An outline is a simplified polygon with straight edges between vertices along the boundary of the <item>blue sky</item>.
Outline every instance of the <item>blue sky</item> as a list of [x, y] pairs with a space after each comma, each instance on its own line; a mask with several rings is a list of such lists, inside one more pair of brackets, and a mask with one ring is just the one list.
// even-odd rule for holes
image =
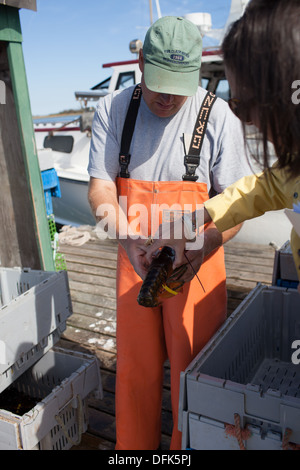
[[[109, 75], [109, 69], [102, 69], [102, 64], [117, 61], [128, 60], [135, 58], [129, 50], [129, 42], [134, 39], [143, 39], [150, 24], [149, 0], [37, 0], [37, 12], [21, 9], [20, 15], [23, 38], [23, 49], [32, 110], [33, 115], [49, 114], [69, 109], [80, 109], [73, 92], [87, 90], [104, 79]], [[211, 13], [213, 28], [222, 28], [226, 21], [230, 7], [231, 0], [159, 0], [162, 15], [183, 15], [188, 13], [203, 12]], [[155, 0], [153, 0], [153, 20], [157, 19]]]

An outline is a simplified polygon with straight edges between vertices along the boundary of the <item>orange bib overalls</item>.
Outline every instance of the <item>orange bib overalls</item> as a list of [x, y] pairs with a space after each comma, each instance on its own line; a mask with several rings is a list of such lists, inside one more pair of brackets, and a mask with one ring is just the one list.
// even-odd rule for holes
[[[142, 307], [136, 302], [142, 281], [133, 268], [124, 249], [119, 245], [117, 273], [117, 368], [116, 391], [116, 449], [125, 450], [154, 450], [159, 447], [161, 438], [161, 417], [163, 389], [164, 363], [168, 357], [170, 365], [171, 395], [173, 422], [173, 430], [171, 444], [171, 450], [181, 450], [181, 434], [178, 429], [178, 413], [180, 372], [185, 370], [194, 357], [204, 346], [224, 321], [226, 317], [226, 279], [223, 248], [217, 249], [202, 265], [198, 274], [205, 290], [204, 292], [196, 277], [189, 283], [183, 285], [183, 292], [172, 298], [166, 299], [159, 307], [151, 308]], [[126, 197], [128, 210], [133, 204], [143, 204], [151, 214], [151, 205], [191, 204], [193, 210], [208, 199], [207, 184], [187, 181], [155, 182], [143, 181], [119, 177], [117, 181], [118, 195]]]

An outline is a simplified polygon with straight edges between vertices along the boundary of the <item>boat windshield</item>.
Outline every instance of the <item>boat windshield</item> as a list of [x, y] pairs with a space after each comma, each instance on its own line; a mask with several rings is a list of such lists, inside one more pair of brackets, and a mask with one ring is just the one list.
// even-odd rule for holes
[[135, 75], [134, 71], [130, 71], [126, 72], [120, 73], [118, 79], [116, 89], [124, 89], [135, 84]]

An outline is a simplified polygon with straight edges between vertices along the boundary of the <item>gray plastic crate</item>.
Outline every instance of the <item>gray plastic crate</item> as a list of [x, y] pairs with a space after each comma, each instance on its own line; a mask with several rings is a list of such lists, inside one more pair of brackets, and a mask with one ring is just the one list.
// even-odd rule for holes
[[[183, 434], [186, 441], [188, 437], [188, 444], [190, 448], [197, 450], [240, 450], [240, 446], [236, 437], [227, 431], [227, 424], [201, 416], [192, 413], [184, 412], [183, 417], [184, 422], [183, 425]], [[263, 432], [260, 426], [248, 425], [247, 430], [251, 433], [251, 438], [247, 440], [245, 445], [248, 450], [282, 450], [282, 438], [281, 433], [272, 432], [272, 430]]]
[[59, 272], [48, 272], [17, 268], [0, 268], [0, 297], [1, 301], [0, 314], [0, 393], [4, 390], [37, 361], [60, 339], [61, 333], [66, 329], [66, 321], [72, 312], [67, 273], [65, 271]]
[[299, 282], [297, 272], [294, 261], [291, 249], [290, 243], [288, 240], [280, 249], [275, 252], [273, 271], [272, 285], [280, 287], [289, 287], [296, 288]]
[[88, 423], [87, 406], [87, 398], [92, 393], [99, 398], [103, 396], [99, 364], [96, 358], [90, 355], [69, 351], [59, 348], [54, 348], [49, 351], [31, 368], [22, 375], [11, 387], [28, 396], [37, 399], [37, 403], [32, 409], [21, 416], [6, 410], [0, 410], [0, 450], [67, 450], [80, 442], [82, 433], [86, 431]]
[[[218, 449], [218, 445], [229, 449], [231, 440], [224, 434], [224, 438], [221, 442], [222, 426], [233, 425], [235, 413], [240, 416], [242, 430], [247, 427], [253, 430], [252, 436], [244, 442], [247, 449], [268, 449], [280, 448], [284, 433], [287, 429], [291, 430], [289, 442], [300, 445], [300, 366], [292, 362], [293, 342], [300, 339], [300, 294], [295, 290], [260, 285], [251, 292], [181, 376], [179, 415], [179, 428], [183, 433], [182, 448], [211, 448]], [[218, 432], [219, 439], [207, 441], [207, 430], [212, 427]]]

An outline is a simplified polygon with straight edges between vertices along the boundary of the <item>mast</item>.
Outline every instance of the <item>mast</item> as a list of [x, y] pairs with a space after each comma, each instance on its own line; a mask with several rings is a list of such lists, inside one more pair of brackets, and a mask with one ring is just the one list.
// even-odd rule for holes
[[149, 0], [150, 17], [150, 23], [152, 26], [153, 22], [153, 13], [152, 4], [152, 0]]
[[159, 0], [156, 0], [156, 6], [158, 17], [159, 18], [163, 17], [162, 16], [160, 8]]
[[[153, 22], [153, 13], [152, 0], [149, 0], [150, 17], [150, 23], [152, 26]], [[155, 0], [156, 4], [157, 15], [160, 19], [162, 16], [160, 8], [159, 0]]]

